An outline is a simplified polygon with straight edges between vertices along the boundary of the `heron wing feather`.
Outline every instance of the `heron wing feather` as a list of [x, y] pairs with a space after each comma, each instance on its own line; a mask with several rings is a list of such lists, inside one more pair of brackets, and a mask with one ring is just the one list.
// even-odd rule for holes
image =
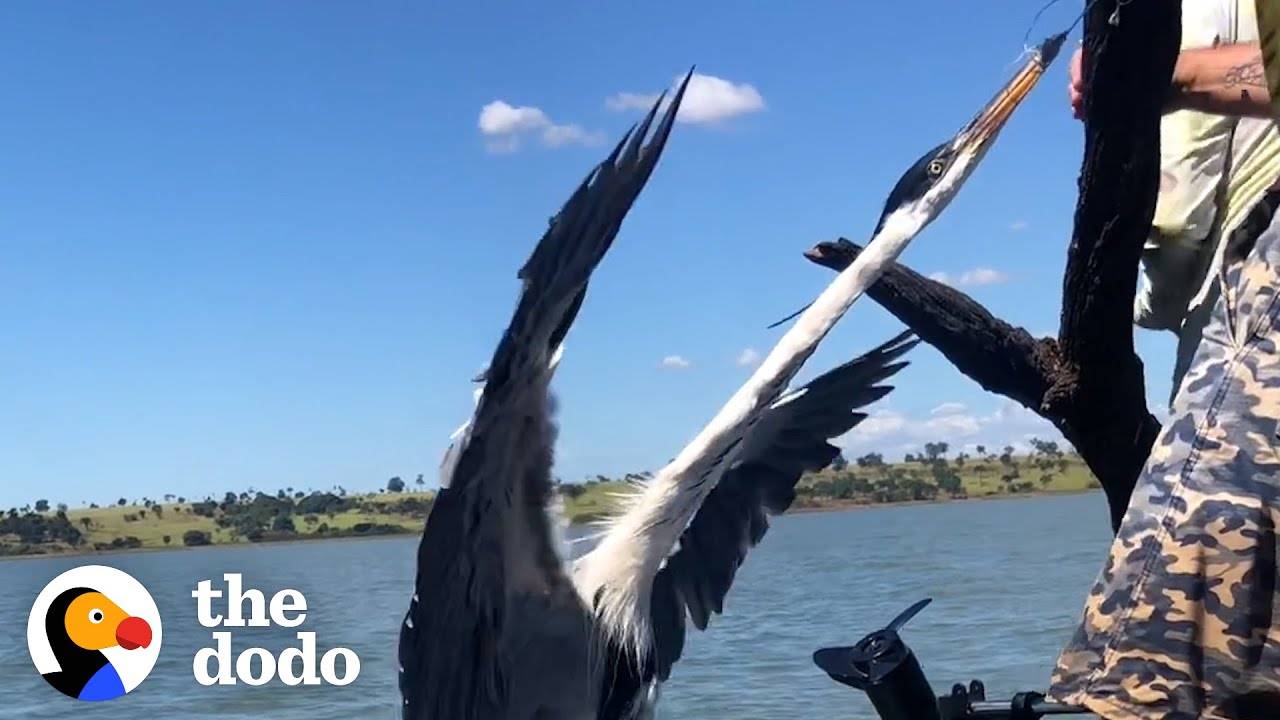
[[893, 388], [880, 384], [908, 364], [897, 360], [920, 341], [906, 331], [869, 352], [822, 375], [795, 392], [784, 395], [765, 413], [734, 464], [709, 494], [681, 536], [678, 547], [655, 576], [651, 606], [658, 680], [665, 680], [683, 651], [686, 617], [700, 630], [705, 630], [712, 613], [722, 613], [724, 600], [748, 551], [762, 540], [769, 527], [768, 516], [784, 513], [794, 501], [796, 485], [803, 473], [827, 468], [840, 451], [828, 441], [854, 428], [867, 415], [855, 411], [885, 396]]
[[440, 720], [478, 716], [506, 705], [507, 672], [500, 654], [510, 597], [525, 588], [515, 587], [540, 573], [547, 586], [567, 583], [544, 508], [552, 492], [551, 466], [554, 437], [549, 390], [553, 354], [579, 311], [590, 275], [611, 246], [623, 220], [654, 169], [669, 136], [688, 78], [662, 116], [647, 146], [644, 141], [664, 99], [660, 97], [638, 128], [633, 127], [603, 162], [589, 173], [550, 225], [519, 274], [524, 286], [512, 318], [483, 376], [484, 388], [473, 415], [470, 432], [456, 458], [448, 486], [438, 493], [418, 548], [415, 592], [399, 637], [400, 684], [405, 718]]

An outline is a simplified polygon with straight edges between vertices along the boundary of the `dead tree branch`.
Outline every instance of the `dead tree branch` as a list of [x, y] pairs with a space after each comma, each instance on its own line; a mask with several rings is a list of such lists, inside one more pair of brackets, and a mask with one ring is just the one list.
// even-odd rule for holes
[[[1159, 424], [1146, 406], [1143, 366], [1134, 350], [1132, 312], [1140, 253], [1154, 214], [1159, 172], [1159, 123], [1179, 45], [1180, 13], [1178, 3], [1126, 3], [1119, 11], [1117, 24], [1110, 23], [1117, 2], [1109, 0], [1092, 4], [1085, 19], [1084, 62], [1086, 83], [1083, 160], [1073, 232], [1066, 264], [1059, 338], [1039, 340], [999, 319], [967, 295], [896, 264], [867, 293], [985, 389], [1009, 397], [1051, 421], [1074, 446], [1101, 483], [1108, 499], [1113, 530], [1118, 528], [1137, 479], [1159, 431]], [[805, 254], [811, 261], [839, 271], [848, 266], [861, 248], [843, 238], [833, 243], [822, 243]]]

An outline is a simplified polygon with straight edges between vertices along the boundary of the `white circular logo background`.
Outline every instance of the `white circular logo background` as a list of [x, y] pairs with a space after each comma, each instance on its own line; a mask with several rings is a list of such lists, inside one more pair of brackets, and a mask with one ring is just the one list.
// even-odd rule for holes
[[45, 631], [45, 616], [54, 599], [63, 591], [76, 587], [88, 587], [104, 594], [129, 615], [145, 620], [152, 629], [152, 640], [148, 647], [129, 650], [116, 646], [101, 651], [118, 672], [126, 692], [131, 692], [144, 680], [154, 667], [162, 644], [162, 632], [161, 619], [155, 602], [145, 587], [129, 574], [115, 568], [98, 565], [87, 565], [74, 568], [59, 575], [47, 584], [35, 600], [28, 620], [27, 633], [28, 646], [35, 666], [41, 675], [62, 670], [52, 650]]

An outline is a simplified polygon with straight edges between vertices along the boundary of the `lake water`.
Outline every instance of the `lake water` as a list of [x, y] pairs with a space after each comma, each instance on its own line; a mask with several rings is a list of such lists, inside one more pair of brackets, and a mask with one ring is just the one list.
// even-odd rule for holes
[[[0, 562], [0, 717], [28, 719], [75, 713], [76, 718], [191, 718], [301, 720], [393, 720], [398, 709], [395, 654], [398, 630], [411, 590], [416, 538], [393, 538]], [[694, 631], [663, 695], [662, 720], [787, 720], [876, 717], [859, 692], [834, 683], [813, 665], [810, 654], [822, 645], [851, 644], [924, 595], [935, 600], [904, 632], [940, 693], [958, 681], [981, 677], [992, 696], [1042, 687], [1082, 607], [1083, 597], [1101, 565], [1110, 539], [1104, 496], [1094, 494], [894, 507], [786, 516], [777, 520], [760, 548], [749, 555], [728, 598], [725, 616], [714, 618], [706, 634]], [[44, 584], [66, 569], [88, 562], [113, 566], [132, 574], [151, 590], [164, 620], [161, 658], [147, 680], [129, 695], [97, 706], [59, 695], [37, 673], [26, 650], [25, 629], [30, 606]], [[357, 681], [345, 687], [201, 686], [192, 677], [192, 659], [199, 648], [212, 645], [211, 631], [198, 624], [191, 592], [200, 579], [219, 580], [223, 572], [242, 572], [246, 585], [267, 591], [296, 587], [308, 598], [309, 614], [301, 630], [315, 630], [319, 652], [337, 646], [353, 648], [363, 664]], [[243, 628], [235, 633], [238, 646], [260, 645], [277, 651], [297, 642], [291, 629]]]

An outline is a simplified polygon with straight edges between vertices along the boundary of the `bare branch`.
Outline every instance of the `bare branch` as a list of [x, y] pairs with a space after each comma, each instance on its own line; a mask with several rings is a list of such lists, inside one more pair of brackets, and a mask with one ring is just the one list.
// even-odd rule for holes
[[[1179, 44], [1180, 9], [1177, 3], [1126, 3], [1120, 11], [1118, 24], [1109, 23], [1117, 4], [1112, 0], [1091, 4], [1085, 23], [1085, 149], [1072, 239], [1068, 249], [1059, 340], [1039, 339], [1001, 320], [965, 294], [895, 263], [867, 293], [949, 359], [960, 371], [988, 390], [1010, 398], [1050, 420], [1077, 450], [1101, 483], [1108, 498], [1113, 530], [1119, 526], [1135, 484], [1158, 433], [1160, 425], [1147, 408], [1142, 362], [1134, 352], [1132, 314], [1140, 253], [1153, 216], [1158, 185], [1159, 122]], [[839, 271], [848, 266], [861, 248], [843, 238], [833, 243], [822, 243], [805, 254], [811, 261]]]

